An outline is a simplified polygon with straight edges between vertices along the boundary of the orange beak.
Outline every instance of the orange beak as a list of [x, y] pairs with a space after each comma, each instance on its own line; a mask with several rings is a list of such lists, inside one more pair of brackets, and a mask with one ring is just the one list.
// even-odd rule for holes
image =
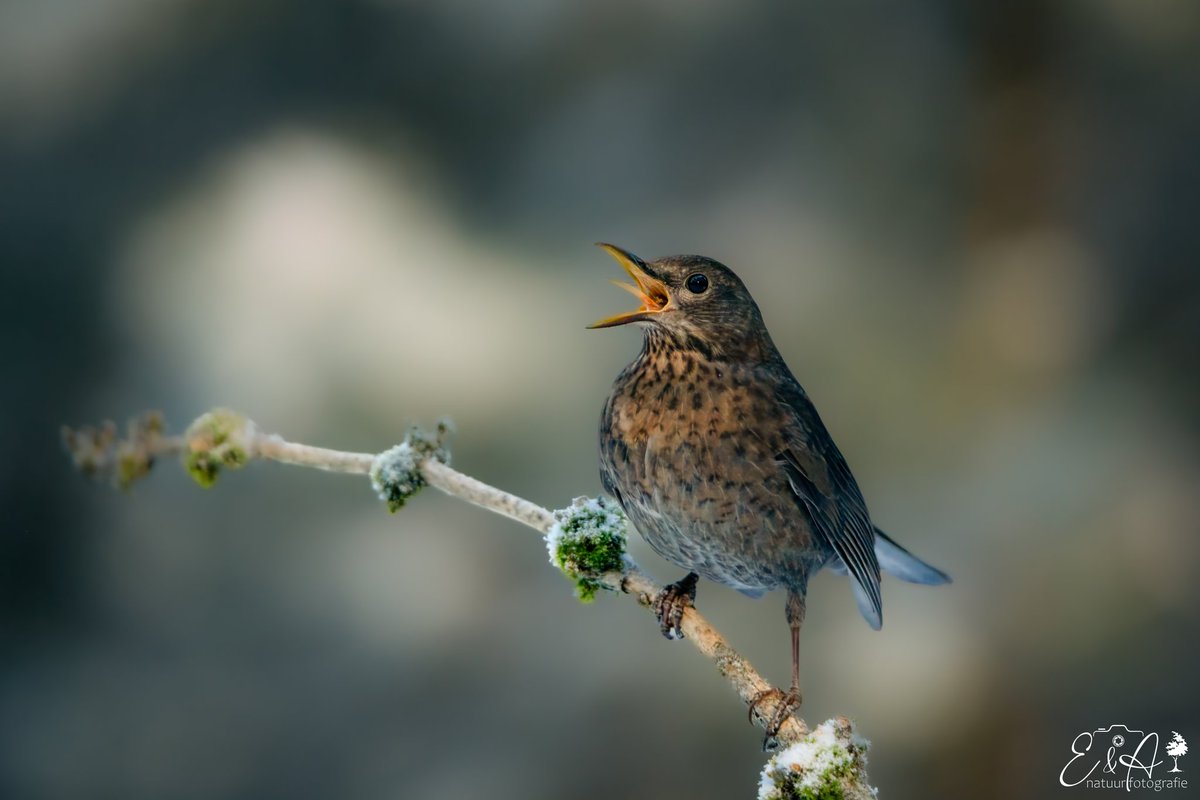
[[633, 280], [635, 285], [614, 280], [613, 284], [629, 292], [639, 299], [642, 304], [640, 308], [600, 320], [587, 327], [591, 329], [607, 328], [647, 319], [667, 308], [670, 300], [665, 283], [649, 273], [646, 264], [637, 256], [611, 244], [601, 242], [596, 244], [612, 256], [625, 270]]

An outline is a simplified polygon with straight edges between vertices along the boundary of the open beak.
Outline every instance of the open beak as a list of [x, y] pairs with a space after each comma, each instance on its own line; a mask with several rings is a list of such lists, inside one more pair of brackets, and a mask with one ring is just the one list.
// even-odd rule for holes
[[649, 272], [646, 264], [637, 256], [611, 244], [601, 242], [596, 244], [610, 254], [625, 270], [633, 280], [634, 284], [613, 280], [615, 285], [631, 293], [641, 301], [641, 307], [633, 311], [620, 314], [600, 320], [587, 327], [591, 329], [607, 328], [647, 319], [667, 308], [670, 299], [665, 284]]

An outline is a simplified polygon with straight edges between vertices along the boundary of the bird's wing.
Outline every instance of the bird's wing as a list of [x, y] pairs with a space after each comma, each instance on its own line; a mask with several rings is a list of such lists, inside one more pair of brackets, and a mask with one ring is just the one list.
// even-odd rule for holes
[[775, 459], [784, 472], [798, 503], [810, 519], [814, 533], [835, 551], [852, 578], [859, 610], [872, 628], [879, 629], [882, 623], [881, 579], [879, 562], [875, 552], [875, 533], [861, 493], [845, 461], [803, 390], [795, 385], [782, 400], [790, 413], [791, 423], [788, 427], [786, 447]]

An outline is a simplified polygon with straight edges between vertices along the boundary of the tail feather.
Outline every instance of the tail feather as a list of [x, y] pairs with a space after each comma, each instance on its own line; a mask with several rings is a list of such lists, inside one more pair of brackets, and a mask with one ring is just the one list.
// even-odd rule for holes
[[948, 574], [926, 563], [908, 551], [876, 527], [875, 532], [875, 550], [881, 569], [907, 582], [918, 584], [935, 585], [952, 583], [952, 579]]
[[858, 608], [862, 616], [873, 630], [879, 630], [882, 625], [882, 613], [881, 608], [877, 608], [869, 594], [857, 580], [852, 580], [851, 583]]

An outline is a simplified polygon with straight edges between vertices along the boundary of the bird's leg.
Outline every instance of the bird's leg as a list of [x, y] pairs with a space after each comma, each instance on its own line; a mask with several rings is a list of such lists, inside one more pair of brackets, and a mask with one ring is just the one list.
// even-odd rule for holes
[[665, 587], [653, 601], [652, 610], [659, 621], [662, 634], [669, 639], [680, 639], [684, 638], [680, 625], [684, 610], [693, 605], [696, 595], [698, 575], [690, 571], [684, 578]]
[[805, 615], [806, 607], [804, 593], [789, 588], [787, 597], [786, 614], [791, 634], [792, 676], [791, 687], [786, 693], [776, 687], [759, 693], [750, 704], [749, 716], [752, 723], [758, 707], [769, 698], [775, 699], [775, 708], [770, 717], [765, 719], [765, 735], [763, 746], [765, 751], [779, 731], [785, 720], [800, 707], [802, 700], [799, 684], [799, 636]]

